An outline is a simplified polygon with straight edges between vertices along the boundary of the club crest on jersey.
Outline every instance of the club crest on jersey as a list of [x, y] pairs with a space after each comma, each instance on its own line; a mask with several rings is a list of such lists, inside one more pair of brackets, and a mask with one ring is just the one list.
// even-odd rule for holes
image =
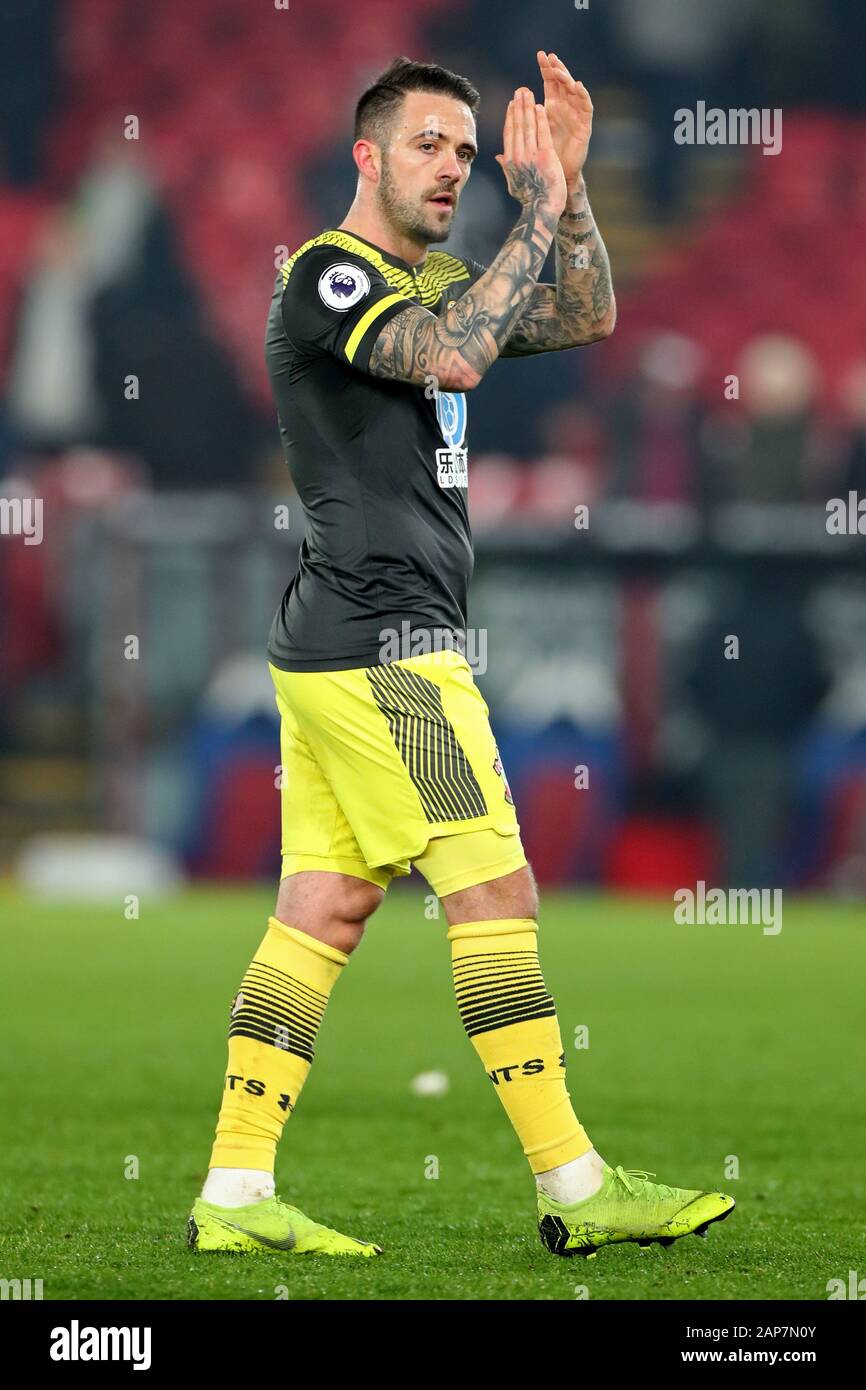
[[337, 263], [325, 270], [320, 277], [318, 284], [318, 291], [321, 299], [328, 307], [341, 312], [347, 310], [355, 305], [370, 292], [370, 281], [366, 273], [362, 268], [346, 263]]

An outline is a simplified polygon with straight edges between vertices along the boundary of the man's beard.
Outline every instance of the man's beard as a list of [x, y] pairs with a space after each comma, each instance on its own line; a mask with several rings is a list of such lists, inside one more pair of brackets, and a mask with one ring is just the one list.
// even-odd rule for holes
[[383, 154], [381, 179], [377, 191], [377, 197], [381, 211], [398, 233], [422, 246], [447, 240], [450, 234], [452, 217], [446, 226], [434, 221], [434, 213], [426, 211], [426, 205], [419, 206], [417, 202], [401, 195], [393, 179], [389, 159]]

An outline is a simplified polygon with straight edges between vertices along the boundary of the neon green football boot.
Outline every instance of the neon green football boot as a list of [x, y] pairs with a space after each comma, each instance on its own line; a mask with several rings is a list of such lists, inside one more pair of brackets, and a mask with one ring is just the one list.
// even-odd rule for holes
[[315, 1253], [367, 1257], [383, 1254], [378, 1245], [348, 1237], [307, 1217], [296, 1208], [273, 1197], [241, 1207], [225, 1208], [200, 1199], [196, 1200], [188, 1220], [188, 1245], [196, 1252], [225, 1251], [243, 1253], [260, 1253], [270, 1251], [295, 1254]]
[[552, 1254], [568, 1257], [580, 1255], [591, 1259], [603, 1245], [635, 1241], [643, 1249], [656, 1242], [665, 1247], [686, 1234], [705, 1236], [709, 1225], [728, 1216], [735, 1206], [734, 1198], [722, 1193], [680, 1189], [648, 1181], [654, 1175], [641, 1170], [614, 1169], [606, 1165], [602, 1184], [598, 1191], [587, 1198], [572, 1204], [561, 1203], [538, 1191], [539, 1231], [542, 1243]]

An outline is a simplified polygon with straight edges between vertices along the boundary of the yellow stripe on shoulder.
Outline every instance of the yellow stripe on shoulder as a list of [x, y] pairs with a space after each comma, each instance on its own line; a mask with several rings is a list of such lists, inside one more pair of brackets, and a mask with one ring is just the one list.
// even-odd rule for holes
[[280, 269], [284, 289], [287, 284], [293, 268], [304, 253], [315, 247], [329, 245], [339, 251], [348, 252], [365, 261], [377, 271], [395, 293], [381, 300], [364, 315], [350, 336], [346, 349], [346, 357], [351, 363], [363, 334], [379, 313], [401, 296], [408, 303], [420, 303], [422, 307], [433, 308], [450, 285], [471, 278], [471, 272], [461, 260], [447, 252], [437, 251], [428, 252], [423, 269], [416, 275], [389, 262], [374, 248], [348, 232], [337, 229], [324, 232], [306, 242], [291, 255]]
[[373, 305], [364, 313], [355, 326], [346, 343], [345, 352], [348, 362], [352, 362], [356, 353], [361, 340], [372, 323], [388, 308], [395, 303], [399, 302], [408, 305], [412, 302], [408, 300], [401, 294], [396, 292], [386, 296]]

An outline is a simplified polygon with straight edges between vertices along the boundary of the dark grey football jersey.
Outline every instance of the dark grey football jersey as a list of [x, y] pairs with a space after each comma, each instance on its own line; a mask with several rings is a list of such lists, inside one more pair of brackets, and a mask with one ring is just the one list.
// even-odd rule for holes
[[286, 670], [330, 670], [380, 664], [387, 632], [465, 632], [473, 551], [467, 504], [466, 398], [463, 393], [437, 392], [434, 379], [422, 387], [372, 377], [367, 370], [372, 346], [387, 321], [411, 302], [438, 315], [484, 272], [478, 263], [432, 250], [418, 269], [344, 230], [327, 230], [300, 248], [278, 273], [267, 326], [266, 356], [287, 463], [304, 511], [305, 531], [297, 571], [275, 615], [268, 646], [271, 662]]

